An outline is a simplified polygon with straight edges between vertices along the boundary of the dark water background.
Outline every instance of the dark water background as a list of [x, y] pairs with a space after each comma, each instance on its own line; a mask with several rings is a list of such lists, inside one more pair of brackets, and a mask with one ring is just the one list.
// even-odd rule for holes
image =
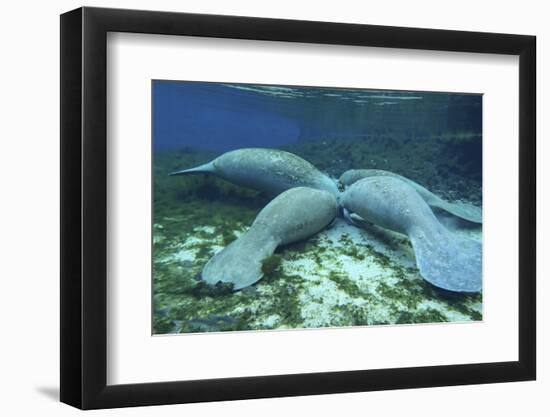
[[154, 122], [154, 150], [175, 149], [185, 147], [205, 150], [224, 151], [245, 147], [275, 147], [304, 140], [345, 139], [357, 139], [368, 140], [382, 135], [404, 140], [434, 139], [446, 135], [481, 134], [481, 95], [391, 91], [356, 89], [324, 88], [188, 82], [154, 81], [153, 90]]
[[477, 203], [481, 202], [482, 148], [482, 94], [436, 93], [378, 90], [255, 85], [190, 82], [153, 81], [153, 138], [154, 150], [157, 155], [184, 150], [190, 152], [211, 152], [214, 156], [233, 149], [249, 147], [282, 148], [298, 154], [335, 177], [350, 168], [374, 168], [390, 170], [404, 175], [453, 199], [464, 198]]

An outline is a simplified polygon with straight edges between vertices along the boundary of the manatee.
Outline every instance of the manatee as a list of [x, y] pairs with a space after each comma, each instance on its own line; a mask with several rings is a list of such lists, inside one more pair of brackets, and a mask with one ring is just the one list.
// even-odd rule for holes
[[184, 175], [200, 173], [211, 174], [238, 185], [266, 192], [272, 195], [276, 195], [291, 188], [303, 186], [327, 191], [336, 196], [339, 192], [336, 181], [321, 172], [309, 162], [289, 152], [274, 149], [260, 148], [245, 148], [225, 153], [208, 163], [192, 168], [174, 172], [169, 175]]
[[296, 187], [284, 192], [271, 201], [258, 215], [248, 230], [241, 236], [230, 244], [208, 261], [201, 274], [201, 279], [210, 284], [214, 285], [219, 282], [226, 283], [233, 283], [233, 290], [238, 290], [251, 285], [263, 278], [262, 265], [263, 261], [272, 255], [277, 247], [307, 238], [318, 232], [328, 225], [335, 217], [338, 211], [336, 198], [330, 192], [304, 187]]
[[464, 219], [473, 223], [482, 223], [482, 212], [480, 208], [471, 204], [459, 203], [451, 203], [444, 200], [437, 196], [421, 185], [407, 178], [395, 173], [387, 171], [374, 169], [353, 169], [347, 171], [342, 174], [339, 180], [342, 185], [349, 186], [363, 178], [377, 176], [388, 176], [400, 179], [406, 182], [416, 190], [428, 205], [445, 211], [457, 217]]
[[452, 233], [439, 223], [429, 206], [415, 189], [407, 182], [391, 176], [382, 176], [378, 177], [367, 177], [356, 182], [343, 193], [339, 203], [346, 209], [379, 226], [408, 235], [415, 253], [416, 263], [422, 277], [435, 286], [446, 290], [458, 292], [479, 292], [482, 286], [482, 250], [481, 243]]

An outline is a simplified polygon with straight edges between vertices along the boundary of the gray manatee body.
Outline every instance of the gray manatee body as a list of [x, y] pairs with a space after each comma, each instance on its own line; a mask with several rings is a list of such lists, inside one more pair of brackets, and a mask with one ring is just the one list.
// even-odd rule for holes
[[482, 212], [480, 208], [470, 204], [460, 203], [451, 203], [444, 200], [437, 196], [421, 185], [407, 178], [395, 173], [387, 171], [374, 169], [354, 169], [346, 171], [342, 174], [339, 180], [342, 185], [349, 186], [361, 179], [376, 176], [387, 176], [397, 178], [408, 183], [415, 189], [429, 206], [441, 209], [455, 216], [474, 223], [482, 224]]
[[346, 209], [379, 226], [408, 235], [415, 254], [417, 266], [423, 278], [435, 286], [446, 290], [458, 292], [479, 292], [482, 286], [482, 250], [481, 243], [452, 233], [439, 223], [432, 211], [413, 186], [402, 180], [388, 176], [364, 178], [356, 182], [343, 193], [339, 202]]
[[277, 247], [307, 238], [318, 232], [328, 225], [335, 217], [338, 211], [336, 198], [330, 192], [304, 187], [296, 187], [284, 192], [271, 201], [258, 215], [248, 231], [217, 254], [207, 263], [202, 272], [201, 279], [210, 284], [214, 285], [219, 282], [228, 283], [233, 283], [233, 289], [238, 290], [253, 284], [263, 277], [262, 264], [265, 259], [272, 255]]
[[200, 166], [171, 173], [170, 175], [184, 175], [200, 173], [211, 174], [238, 185], [266, 192], [272, 195], [276, 195], [291, 188], [303, 186], [327, 191], [336, 196], [338, 192], [337, 182], [321, 172], [309, 162], [291, 153], [279, 150], [263, 148], [245, 148], [224, 153], [210, 162]]

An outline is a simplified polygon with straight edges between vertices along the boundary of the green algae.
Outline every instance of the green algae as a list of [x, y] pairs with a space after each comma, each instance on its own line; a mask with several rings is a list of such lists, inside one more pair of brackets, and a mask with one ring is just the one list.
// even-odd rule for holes
[[324, 171], [337, 178], [346, 170], [364, 168], [390, 170], [411, 179], [446, 199], [468, 199], [477, 204], [482, 201], [481, 182], [481, 162], [478, 157], [472, 159], [472, 155], [480, 156], [481, 138], [479, 133], [468, 130], [445, 131], [437, 135], [417, 134], [410, 132], [402, 132], [391, 135], [378, 132], [368, 135], [361, 139], [326, 138], [320, 143], [316, 141], [303, 141], [284, 148], [302, 157]]
[[[367, 227], [365, 231], [378, 245], [358, 241], [347, 233], [335, 238], [320, 235], [280, 248], [261, 265], [265, 277], [252, 287], [236, 292], [226, 286], [208, 286], [199, 279], [202, 268], [213, 255], [245, 232], [256, 216], [269, 200], [260, 193], [235, 186], [217, 178], [204, 175], [175, 177], [166, 176], [171, 170], [193, 166], [208, 161], [214, 155], [183, 152], [155, 156], [153, 235], [153, 334], [317, 327], [421, 323], [463, 320], [481, 320], [481, 295], [452, 297], [436, 289], [422, 279], [415, 268], [400, 265], [393, 256], [411, 245], [406, 238], [396, 238], [375, 227]], [[363, 278], [350, 275], [344, 271], [342, 261], [346, 257], [356, 263], [376, 264], [384, 271], [392, 271], [390, 276]], [[331, 316], [325, 321], [315, 321], [305, 313], [306, 307], [313, 303]], [[335, 303], [324, 289], [335, 287], [343, 301]], [[305, 272], [293, 266], [308, 260], [312, 269]], [[380, 244], [388, 249], [383, 252], [377, 248]], [[314, 287], [319, 295], [310, 292]]]
[[266, 276], [270, 276], [277, 272], [281, 264], [282, 258], [282, 256], [275, 254], [265, 259], [262, 263], [262, 269], [261, 267], [262, 273]]
[[355, 282], [350, 279], [346, 276], [340, 273], [334, 271], [329, 272], [329, 279], [336, 283], [337, 287], [348, 295], [355, 298], [360, 297], [364, 295]]
[[[393, 264], [390, 258], [382, 252], [375, 250], [373, 246], [369, 244], [365, 244], [365, 246], [368, 250], [369, 255], [370, 255], [374, 258], [373, 260], [377, 263], [383, 267], [389, 267]], [[401, 272], [401, 268], [397, 268], [397, 272]]]
[[427, 323], [432, 323], [443, 322], [447, 321], [445, 316], [439, 311], [434, 309], [429, 309], [412, 313], [407, 311], [400, 313], [396, 321], [396, 324], [404, 324]]
[[[282, 324], [286, 327], [291, 328], [296, 328], [300, 327], [302, 320], [300, 304], [298, 298], [299, 285], [298, 287], [285, 280], [284, 284], [281, 280], [274, 294], [274, 301], [271, 307], [271, 312], [280, 315]], [[294, 276], [296, 282], [302, 279], [298, 276]]]

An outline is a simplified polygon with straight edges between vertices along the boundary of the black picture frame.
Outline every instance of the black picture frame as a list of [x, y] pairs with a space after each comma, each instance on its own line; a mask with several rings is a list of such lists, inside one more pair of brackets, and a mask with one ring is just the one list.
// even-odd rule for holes
[[[61, 358], [61, 401], [82, 409], [89, 409], [321, 394], [532, 380], [536, 378], [536, 140], [536, 38], [532, 36], [289, 20], [84, 7], [61, 15]], [[106, 41], [108, 32], [122, 32], [345, 45], [517, 55], [519, 59], [519, 293], [519, 361], [505, 362], [281, 375], [119, 385], [107, 385], [107, 304], [106, 246], [107, 242], [107, 182]]]

